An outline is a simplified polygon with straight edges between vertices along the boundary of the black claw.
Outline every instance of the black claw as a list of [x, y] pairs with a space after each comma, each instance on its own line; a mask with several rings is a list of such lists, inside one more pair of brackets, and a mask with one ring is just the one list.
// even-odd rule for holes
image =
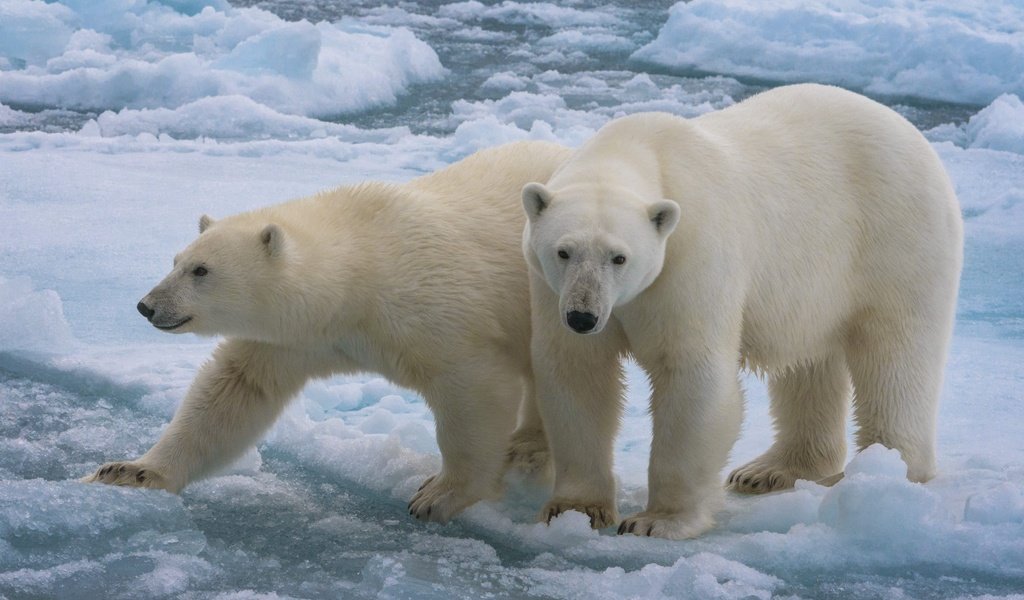
[[426, 514], [427, 518], [428, 517], [431, 515], [432, 511], [432, 507], [428, 507]]
[[648, 527], [646, 534], [647, 537], [650, 537], [653, 529], [653, 524]]
[[742, 483], [743, 483], [744, 486], [749, 485], [750, 481], [750, 480], [749, 476], [748, 478], [745, 478]]
[[102, 467], [99, 474], [101, 477], [105, 477], [111, 471], [112, 467], [111, 466]]
[[141, 470], [137, 473], [136, 478], [136, 482], [141, 483], [145, 481], [145, 470]]
[[626, 523], [624, 522], [619, 525], [617, 532], [617, 535], [621, 535], [625, 533], [625, 531]]
[[758, 489], [760, 487], [761, 483], [760, 481], [755, 481], [752, 486], [754, 489]]
[[638, 522], [634, 521], [630, 523], [627, 531], [630, 533], [633, 533], [635, 529], [637, 523]]

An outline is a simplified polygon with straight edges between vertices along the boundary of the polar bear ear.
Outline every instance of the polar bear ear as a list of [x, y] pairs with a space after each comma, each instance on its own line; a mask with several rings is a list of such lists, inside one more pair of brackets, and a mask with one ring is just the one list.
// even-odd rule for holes
[[263, 245], [268, 254], [272, 257], [280, 256], [284, 250], [285, 242], [285, 238], [283, 230], [277, 225], [273, 224], [269, 224], [260, 232], [260, 238]]
[[213, 218], [206, 214], [203, 214], [199, 219], [199, 233], [201, 234], [204, 232], [215, 222]]
[[536, 219], [549, 206], [551, 199], [551, 194], [543, 184], [533, 182], [525, 185], [522, 191], [522, 199], [525, 212], [531, 221]]
[[665, 199], [654, 203], [648, 207], [648, 215], [650, 220], [654, 225], [656, 229], [661, 236], [666, 237], [673, 232], [679, 221], [681, 214], [681, 209], [677, 203], [669, 199]]

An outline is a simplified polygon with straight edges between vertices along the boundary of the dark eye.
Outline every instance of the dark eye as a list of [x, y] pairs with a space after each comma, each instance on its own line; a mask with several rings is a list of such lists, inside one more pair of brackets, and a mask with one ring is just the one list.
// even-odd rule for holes
[[201, 266], [197, 266], [199, 267], [194, 268], [192, 272], [192, 276], [201, 277], [207, 275], [208, 271], [205, 267]]
[[623, 255], [618, 255], [614, 257], [613, 256], [612, 262], [616, 265], [621, 265], [625, 263], [627, 258]]
[[557, 254], [560, 258], [565, 260], [569, 259], [569, 253], [565, 250], [559, 250]]

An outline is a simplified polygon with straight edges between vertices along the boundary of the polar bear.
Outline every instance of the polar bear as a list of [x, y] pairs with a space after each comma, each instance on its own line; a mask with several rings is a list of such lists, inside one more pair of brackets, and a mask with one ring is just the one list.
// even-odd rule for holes
[[533, 399], [530, 363], [528, 274], [519, 246], [524, 219], [519, 198], [524, 183], [547, 178], [571, 151], [548, 142], [520, 142], [481, 152], [443, 170], [400, 185], [365, 183], [221, 219], [200, 218], [200, 236], [175, 258], [172, 272], [140, 301], [138, 309], [157, 329], [227, 337], [200, 371], [166, 431], [149, 451], [136, 461], [107, 463], [85, 480], [175, 491], [231, 462], [257, 441], [309, 379], [344, 373], [376, 371], [396, 383], [420, 392], [434, 413], [443, 466], [413, 497], [408, 510], [418, 518], [443, 522], [477, 500], [498, 496], [508, 450], [512, 462], [540, 469], [546, 459], [546, 441]]
[[777, 440], [766, 453], [732, 473], [728, 484], [740, 492], [767, 492], [841, 473], [846, 455], [844, 424], [852, 389], [859, 450], [877, 442], [900, 451], [912, 481], [923, 482], [934, 476], [936, 407], [953, 320], [962, 258], [962, 222], [955, 194], [940, 162], [925, 138], [896, 112], [861, 96], [831, 86], [796, 85], [765, 92], [727, 109], [690, 120], [657, 113], [628, 116], [607, 124], [544, 183], [524, 186], [524, 254], [530, 266], [534, 364], [538, 399], [556, 469], [555, 490], [540, 517], [575, 509], [589, 514], [595, 528], [617, 522], [611, 445], [621, 411], [622, 357], [631, 354], [650, 376], [653, 427], [647, 509], [622, 521], [619, 532], [678, 539], [696, 536], [710, 528], [721, 491], [720, 476], [743, 419], [738, 369], [743, 365], [768, 377]]

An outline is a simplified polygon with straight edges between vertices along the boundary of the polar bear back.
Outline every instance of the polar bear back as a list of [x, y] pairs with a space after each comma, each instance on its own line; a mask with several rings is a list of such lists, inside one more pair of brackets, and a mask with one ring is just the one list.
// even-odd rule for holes
[[[700, 277], [728, 283], [744, 296], [743, 353], [749, 364], [773, 370], [828, 353], [860, 314], [888, 315], [897, 320], [913, 313], [932, 316], [954, 303], [962, 252], [962, 225], [956, 196], [938, 157], [923, 136], [900, 115], [878, 103], [839, 88], [809, 84], [773, 89], [724, 110], [688, 120], [661, 113], [638, 114], [611, 122], [552, 177], [551, 188], [563, 181], [592, 180], [637, 189], [641, 196], [676, 200], [682, 209], [680, 224], [670, 239], [662, 279]], [[625, 160], [634, 179], [626, 182], [609, 166]], [[672, 272], [701, 265], [695, 272]]]
[[274, 280], [265, 287], [281, 306], [280, 328], [284, 333], [275, 337], [344, 337], [346, 346], [340, 349], [396, 383], [417, 389], [426, 381], [472, 360], [479, 347], [496, 348], [528, 366], [529, 330], [529, 303], [526, 266], [519, 251], [524, 220], [518, 195], [524, 181], [549, 175], [571, 150], [552, 143], [531, 141], [509, 144], [480, 152], [445, 169], [399, 184], [372, 182], [338, 188], [307, 197], [218, 220], [218, 227], [257, 231], [272, 222], [286, 232], [292, 257], [290, 268], [273, 274]]

